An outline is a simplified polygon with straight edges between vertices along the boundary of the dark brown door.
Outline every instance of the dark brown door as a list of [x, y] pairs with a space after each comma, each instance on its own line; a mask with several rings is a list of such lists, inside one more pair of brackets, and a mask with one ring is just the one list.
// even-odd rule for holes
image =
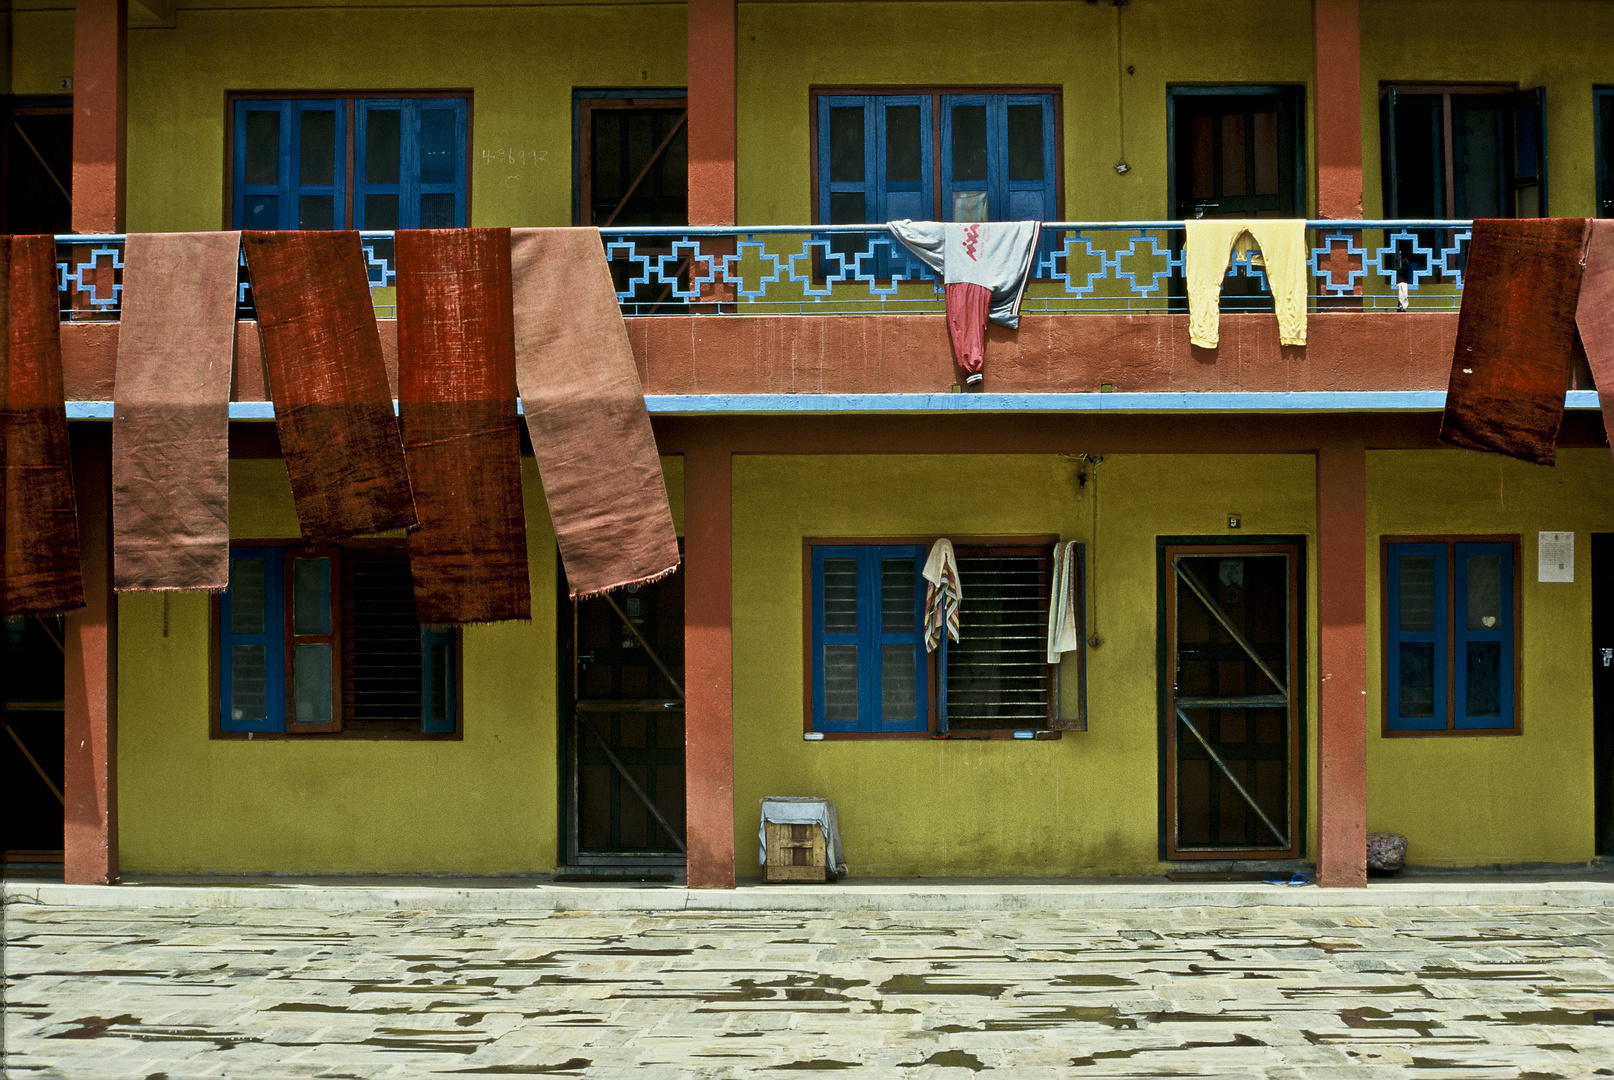
[[63, 843], [63, 710], [64, 668], [63, 663], [64, 619], [60, 616], [12, 616], [0, 620], [0, 748], [0, 845], [6, 862], [61, 862]]
[[1595, 852], [1600, 857], [1614, 856], [1614, 533], [1593, 533], [1591, 575], [1593, 602], [1592, 615], [1593, 657], [1594, 784]]
[[1167, 628], [1163, 770], [1166, 787], [1164, 848], [1168, 859], [1293, 858], [1300, 854], [1300, 680], [1305, 676], [1298, 615], [1299, 548], [1293, 544], [1171, 545], [1165, 546], [1163, 572]]
[[684, 607], [682, 570], [663, 580], [571, 603], [570, 651], [571, 695], [567, 726], [566, 859], [574, 866], [682, 865], [684, 848], [685, 808], [683, 665]]
[[0, 99], [0, 114], [7, 129], [0, 141], [0, 233], [19, 234], [66, 233], [71, 231], [71, 155], [72, 110], [71, 99]]

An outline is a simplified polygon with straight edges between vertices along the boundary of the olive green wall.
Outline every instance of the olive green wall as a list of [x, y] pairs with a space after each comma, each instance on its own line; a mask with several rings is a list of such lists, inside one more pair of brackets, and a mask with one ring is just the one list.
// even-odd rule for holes
[[[123, 595], [119, 602], [118, 760], [120, 859], [125, 872], [426, 873], [512, 874], [552, 871], [557, 863], [558, 823], [555, 542], [534, 464], [527, 458], [523, 469], [534, 620], [468, 627], [463, 630], [462, 739], [210, 739], [210, 599], [197, 594]], [[282, 461], [232, 461], [231, 533], [237, 539], [296, 536], [296, 518]], [[682, 459], [663, 460], [676, 523], [682, 520]]]
[[[1159, 873], [1156, 536], [1203, 535], [1218, 539], [1287, 534], [1312, 537], [1316, 467], [1311, 456], [1159, 456], [1108, 457], [1098, 471], [1099, 537], [1092, 541], [1092, 486], [1078, 490], [1075, 461], [1047, 456], [894, 456], [736, 457], [733, 482], [735, 807], [738, 871], [756, 877], [759, 799], [774, 795], [824, 796], [834, 800], [853, 876], [1081, 875]], [[804, 741], [803, 538], [1048, 535], [1089, 542], [1095, 613], [1089, 625], [1105, 642], [1089, 653], [1089, 730], [1054, 741], [890, 739]], [[1314, 764], [1308, 760], [1305, 802], [1314, 807]], [[1242, 531], [1225, 529], [1229, 511], [1243, 515]], [[1308, 694], [1308, 730], [1315, 696]]]
[[[1585, 861], [1594, 857], [1593, 806], [1590, 532], [1614, 530], [1614, 464], [1607, 449], [1560, 451], [1557, 465], [1549, 469], [1467, 451], [1376, 452], [1369, 455], [1369, 560], [1368, 821], [1369, 830], [1401, 832], [1409, 838], [1408, 861], [1423, 864], [1470, 865]], [[1385, 737], [1381, 732], [1383, 710], [1380, 536], [1514, 533], [1521, 538], [1520, 734], [1513, 736]], [[1537, 582], [1537, 532], [1574, 531], [1577, 540], [1574, 583]]]
[[1595, 215], [1595, 166], [1592, 87], [1614, 83], [1614, 5], [1584, 0], [1424, 0], [1361, 0], [1361, 60], [1364, 180], [1364, 212], [1369, 219], [1383, 214], [1378, 93], [1382, 82], [1488, 82], [1546, 87], [1549, 212], [1557, 216]]
[[59, 5], [53, 8], [24, 1], [11, 4], [10, 71], [7, 92], [23, 96], [59, 95], [67, 92], [60, 85], [61, 79], [73, 75], [73, 17], [71, 5]]

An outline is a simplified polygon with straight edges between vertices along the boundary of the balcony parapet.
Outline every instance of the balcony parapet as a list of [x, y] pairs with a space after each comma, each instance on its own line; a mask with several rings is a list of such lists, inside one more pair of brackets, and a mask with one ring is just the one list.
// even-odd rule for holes
[[[710, 313], [761, 315], [875, 315], [936, 313], [942, 310], [942, 281], [881, 225], [616, 228], [601, 231], [623, 312], [630, 316], [671, 316]], [[1310, 310], [1453, 311], [1459, 305], [1471, 221], [1411, 220], [1307, 221]], [[1033, 278], [1021, 310], [1052, 314], [1158, 314], [1183, 311], [1183, 221], [1123, 222], [1061, 222], [1045, 224]], [[59, 285], [64, 317], [79, 320], [116, 318], [121, 300], [123, 235], [57, 236]], [[1232, 258], [1221, 306], [1228, 312], [1270, 310], [1264, 270], [1247, 256]], [[360, 233], [378, 317], [391, 316], [395, 276], [392, 232]], [[238, 299], [241, 318], [253, 318], [250, 284], [243, 263]]]

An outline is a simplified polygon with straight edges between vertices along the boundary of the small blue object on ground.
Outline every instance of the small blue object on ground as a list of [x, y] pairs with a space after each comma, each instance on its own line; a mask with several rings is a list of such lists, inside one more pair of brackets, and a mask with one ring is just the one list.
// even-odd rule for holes
[[1269, 874], [1263, 879], [1266, 884], [1282, 886], [1302, 886], [1312, 884], [1309, 876], [1299, 871], [1289, 875], [1279, 873]]

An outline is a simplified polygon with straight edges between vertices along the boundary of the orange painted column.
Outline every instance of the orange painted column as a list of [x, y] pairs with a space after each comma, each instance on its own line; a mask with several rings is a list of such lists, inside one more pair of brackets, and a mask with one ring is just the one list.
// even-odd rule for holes
[[[110, 530], [110, 428], [77, 424], [73, 431], [73, 463], [87, 607], [67, 614], [64, 665], [64, 880], [70, 883], [114, 883], [118, 878], [116, 755], [116, 597], [112, 590]], [[125, 122], [127, 0], [78, 0], [75, 14], [72, 191], [72, 228], [79, 234], [116, 233], [124, 230]], [[104, 276], [103, 296], [112, 284], [110, 267]]]
[[[736, 93], [737, 0], [687, 0], [688, 96], [688, 220], [691, 225], [737, 225], [736, 150]], [[717, 274], [717, 281], [701, 287], [702, 300], [709, 304], [733, 304], [737, 289]], [[720, 259], [735, 252], [733, 242], [706, 237], [701, 243], [702, 253]], [[710, 272], [704, 267], [697, 267], [697, 277]], [[725, 310], [720, 306], [705, 309], [714, 312]]]
[[108, 425], [77, 424], [72, 429], [72, 451], [86, 606], [66, 614], [64, 702], [64, 881], [77, 884], [112, 884], [118, 880], [116, 752], [116, 598], [112, 590], [110, 458], [111, 433]]
[[[1359, 0], [1313, 0], [1315, 115], [1317, 217], [1327, 219], [1361, 219], [1363, 187], [1359, 10]], [[1336, 243], [1322, 261], [1333, 282], [1341, 286], [1350, 281], [1350, 273], [1360, 268], [1360, 259], [1351, 255], [1343, 244]], [[1358, 307], [1361, 302], [1341, 297], [1324, 300], [1324, 306]], [[1360, 297], [1362, 287], [1358, 281], [1350, 292]]]
[[114, 233], [124, 230], [125, 184], [125, 131], [127, 0], [77, 0], [75, 17], [74, 92], [72, 188], [72, 228], [79, 234]]
[[1367, 545], [1366, 450], [1361, 444], [1323, 446], [1317, 453], [1318, 605], [1320, 690], [1318, 704], [1319, 728], [1319, 848], [1317, 860], [1319, 884], [1328, 887], [1362, 887], [1366, 885], [1366, 638]]
[[685, 718], [687, 883], [691, 889], [734, 888], [736, 878], [733, 762], [731, 486], [732, 456], [727, 446], [702, 437], [684, 453], [684, 486], [686, 603], [685, 652], [686, 710]]

